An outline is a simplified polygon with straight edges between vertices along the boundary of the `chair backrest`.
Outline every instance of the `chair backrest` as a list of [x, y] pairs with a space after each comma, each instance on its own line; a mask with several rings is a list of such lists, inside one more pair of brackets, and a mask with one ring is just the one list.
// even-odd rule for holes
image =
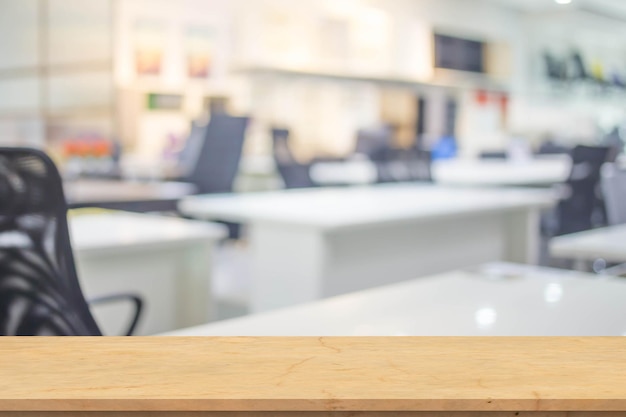
[[235, 117], [221, 114], [217, 114], [212, 116], [205, 132], [205, 138], [200, 150], [195, 166], [186, 180], [196, 185], [198, 193], [227, 193], [232, 192], [234, 182], [239, 168], [249, 117]]
[[360, 129], [357, 133], [357, 137], [355, 149], [355, 153], [366, 155], [373, 161], [388, 159], [387, 154], [392, 145], [392, 138], [393, 132], [388, 126], [375, 127], [377, 128]]
[[593, 227], [592, 215], [597, 205], [597, 191], [599, 186], [601, 168], [609, 156], [610, 151], [609, 147], [595, 147], [578, 145], [571, 151], [572, 163], [572, 168], [566, 183], [569, 195], [560, 202], [558, 211], [560, 224], [558, 234], [567, 234], [587, 230]]
[[609, 157], [611, 149], [605, 146], [593, 146], [577, 145], [570, 154], [572, 161], [572, 168], [567, 182], [598, 182], [601, 174], [601, 168]]
[[102, 335], [83, 296], [78, 280], [71, 248], [67, 220], [67, 210], [60, 176], [53, 162], [42, 151], [20, 148], [0, 148], [0, 335]]
[[394, 149], [392, 148], [381, 154], [381, 160], [374, 161], [377, 171], [377, 183], [401, 182], [414, 181], [429, 182], [433, 182], [432, 171], [432, 155], [430, 151], [415, 148], [405, 149]]
[[385, 148], [387, 149], [382, 148], [377, 152], [369, 157], [376, 168], [377, 174], [376, 183], [388, 183], [409, 181], [411, 177], [411, 173], [409, 167], [408, 160], [403, 149]]
[[306, 164], [293, 163], [291, 164], [277, 164], [277, 168], [286, 189], [305, 188], [312, 188], [316, 186], [310, 175], [310, 165]]
[[288, 129], [274, 128], [272, 130], [273, 156], [277, 169], [282, 179], [286, 189], [303, 188], [311, 188], [316, 186], [310, 175], [310, 164], [304, 164], [297, 161], [293, 154], [289, 145], [289, 141], [290, 133]]
[[178, 156], [178, 165], [184, 177], [185, 176], [190, 175], [197, 164], [204, 143], [206, 139], [208, 124], [201, 124], [196, 122], [192, 122], [191, 129], [183, 148]]
[[410, 164], [411, 175], [412, 175], [411, 179], [415, 181], [433, 182], [432, 169], [432, 154], [430, 151], [421, 149], [413, 149], [410, 154], [411, 156], [409, 164]]
[[601, 180], [602, 192], [604, 199], [608, 223], [612, 225], [626, 224], [626, 170], [621, 169], [615, 164], [606, 164], [602, 167], [601, 176]]
[[272, 128], [271, 132], [272, 136], [272, 150], [274, 159], [277, 163], [290, 164], [296, 162], [295, 158], [289, 144], [290, 132], [288, 129], [282, 128]]

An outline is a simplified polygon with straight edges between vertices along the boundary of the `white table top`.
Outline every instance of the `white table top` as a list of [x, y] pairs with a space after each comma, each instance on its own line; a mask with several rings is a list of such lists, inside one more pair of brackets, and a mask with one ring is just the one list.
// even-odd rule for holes
[[371, 161], [367, 159], [355, 159], [351, 160], [334, 162], [317, 162], [310, 167], [310, 176], [314, 183], [321, 185], [362, 185], [373, 184], [377, 181], [378, 175], [376, 165]]
[[436, 161], [433, 165], [433, 176], [436, 182], [448, 185], [483, 186], [522, 186], [526, 185], [541, 186], [549, 186], [564, 182], [568, 178], [572, 164], [571, 159], [566, 155], [562, 156], [539, 157], [527, 160], [514, 161], [510, 160], [464, 160], [460, 159]]
[[601, 258], [611, 262], [626, 262], [626, 225], [619, 225], [572, 234], [553, 238], [550, 243], [550, 251], [553, 256], [563, 258], [589, 260]]
[[142, 157], [142, 155], [123, 153], [119, 162], [119, 168], [123, 179], [130, 180], [146, 180], [161, 181], [173, 178], [180, 178], [184, 176], [184, 171], [177, 160], [168, 160], [163, 158], [149, 157]]
[[420, 221], [449, 216], [461, 216], [484, 212], [494, 212], [540, 206], [548, 206], [554, 203], [555, 196], [551, 191], [524, 189], [461, 189], [430, 185], [408, 184], [394, 184], [347, 188], [334, 188], [295, 190], [284, 190], [272, 192], [187, 197], [180, 202], [179, 209], [191, 217], [241, 222], [270, 222], [330, 229], [358, 227], [393, 222]]
[[478, 268], [473, 272], [458, 271], [332, 298], [304, 305], [177, 331], [167, 335], [186, 336], [438, 336], [626, 336], [626, 279], [602, 278], [580, 273], [506, 264], [492, 264]]
[[[432, 173], [434, 181], [443, 185], [472, 186], [549, 186], [564, 182], [568, 177], [571, 167], [571, 159], [566, 155], [553, 155], [518, 161], [510, 160], [493, 160], [457, 159], [434, 161], [432, 165]], [[375, 164], [368, 160], [351, 160], [343, 162], [322, 162], [314, 164], [311, 168], [311, 177], [316, 183], [324, 185], [339, 185], [344, 184], [355, 185], [370, 184], [375, 182], [377, 178], [377, 172]]]
[[71, 213], [69, 217], [69, 226], [73, 249], [82, 255], [89, 254], [98, 254], [116, 252], [126, 252], [130, 250], [153, 250], [157, 248], [172, 247], [183, 244], [210, 240], [212, 241], [224, 238], [227, 234], [225, 227], [221, 225], [175, 218], [141, 214], [109, 211], [98, 213], [82, 213], [79, 209], [76, 214]]
[[109, 180], [98, 180], [80, 179], [80, 180], [64, 182], [64, 191], [67, 199], [70, 204], [78, 204], [123, 202], [176, 200], [194, 193], [197, 188], [191, 184], [179, 182], [144, 182]]

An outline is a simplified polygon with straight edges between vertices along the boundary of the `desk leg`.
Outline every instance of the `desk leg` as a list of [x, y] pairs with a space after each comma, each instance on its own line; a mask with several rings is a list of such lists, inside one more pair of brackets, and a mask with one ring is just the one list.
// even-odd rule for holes
[[539, 209], [533, 208], [515, 211], [505, 214], [505, 227], [504, 229], [507, 246], [504, 255], [504, 261], [535, 265], [539, 263], [540, 237], [540, 213]]
[[327, 260], [327, 245], [323, 234], [319, 229], [273, 224], [252, 224], [250, 228], [250, 241], [252, 261], [252, 286], [250, 306], [251, 312], [255, 313], [316, 300], [322, 297], [322, 282]]
[[211, 280], [214, 250], [214, 242], [205, 242], [187, 246], [181, 253], [179, 268], [180, 274], [177, 281], [176, 290], [176, 306], [177, 312], [176, 323], [179, 328], [190, 327], [207, 323], [215, 318], [215, 306], [211, 293]]

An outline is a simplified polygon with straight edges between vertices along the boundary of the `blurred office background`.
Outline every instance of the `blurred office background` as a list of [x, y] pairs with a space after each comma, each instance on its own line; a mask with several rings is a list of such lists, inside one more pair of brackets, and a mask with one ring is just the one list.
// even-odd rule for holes
[[[290, 207], [283, 189], [374, 186], [386, 184], [429, 184], [435, 187], [420, 198], [439, 202], [454, 197], [534, 207], [528, 217], [508, 219], [507, 239], [518, 236], [517, 255], [468, 255], [462, 260], [431, 258], [432, 265], [413, 272], [416, 277], [489, 261], [512, 261], [598, 273], [626, 259], [607, 259], [595, 252], [586, 260], [549, 247], [556, 237], [617, 224], [620, 188], [611, 194], [599, 176], [604, 162], [621, 171], [626, 129], [626, 3], [618, 0], [7, 0], [0, 0], [0, 145], [45, 149], [61, 172], [70, 209], [91, 208], [116, 212], [71, 212], [74, 242], [88, 293], [120, 289], [106, 278], [117, 264], [116, 277], [152, 264], [153, 272], [131, 272], [146, 297], [172, 303], [160, 316], [151, 312], [142, 332], [153, 333], [199, 323], [195, 313], [211, 304], [211, 313], [199, 316], [221, 319], [249, 313], [256, 264], [270, 261], [246, 226], [271, 203]], [[378, 207], [384, 198], [405, 217], [422, 209], [411, 200], [411, 189], [368, 197], [355, 192], [355, 218], [360, 221], [358, 202]], [[328, 222], [335, 226], [350, 217], [334, 196], [320, 193], [318, 211], [328, 209]], [[241, 207], [219, 200], [221, 194], [245, 195], [276, 190], [269, 201], [242, 200]], [[197, 283], [198, 276], [212, 277], [197, 288], [189, 284], [175, 302], [167, 298], [180, 284], [175, 277], [183, 275]], [[204, 208], [182, 200], [194, 194], [219, 196]], [[554, 193], [553, 207], [533, 198], [533, 191]], [[125, 217], [120, 212], [157, 213], [166, 223], [151, 218]], [[285, 239], [285, 260], [304, 243]], [[409, 263], [389, 267], [399, 276], [411, 273]], [[448, 227], [447, 237], [465, 229], [433, 225], [433, 236]], [[180, 310], [188, 299], [196, 303], [177, 318], [166, 312]], [[487, 194], [463, 194], [458, 187], [484, 189]], [[295, 220], [320, 221], [321, 217], [311, 212]], [[473, 245], [456, 238], [458, 254]], [[98, 258], [95, 253], [113, 256], [112, 247], [118, 247], [120, 258]], [[516, 204], [505, 194], [523, 188]], [[371, 254], [365, 249], [351, 261], [362, 262]], [[478, 221], [485, 233], [501, 233]], [[197, 246], [201, 239], [207, 251], [203, 257]], [[445, 207], [464, 206], [452, 200]], [[162, 251], [150, 252], [158, 241]], [[133, 281], [121, 278], [121, 287]], [[236, 211], [245, 206], [252, 214]], [[543, 210], [535, 220], [535, 207]]]
[[292, 150], [301, 162], [322, 156], [347, 156], [353, 151], [358, 130], [384, 124], [393, 128], [393, 142], [408, 147], [417, 139], [430, 148], [445, 135], [455, 137], [460, 157], [473, 157], [485, 151], [504, 151], [514, 140], [524, 140], [535, 149], [548, 139], [564, 144], [595, 143], [612, 135], [621, 139], [626, 71], [622, 38], [624, 7], [619, 1], [579, 1], [564, 6], [548, 0], [518, 1], [402, 0], [374, 1], [345, 0], [331, 1], [235, 1], [45, 0], [1, 1], [2, 51], [0, 65], [0, 131], [3, 142], [41, 146], [55, 153], [63, 164], [81, 153], [80, 142], [102, 141], [93, 154], [104, 157], [119, 152], [129, 172], [134, 164], [157, 164], [172, 158], [183, 147], [195, 121], [201, 123], [216, 111], [252, 117], [246, 136], [244, 158], [251, 166], [271, 153], [271, 128], [276, 126], [290, 129]]

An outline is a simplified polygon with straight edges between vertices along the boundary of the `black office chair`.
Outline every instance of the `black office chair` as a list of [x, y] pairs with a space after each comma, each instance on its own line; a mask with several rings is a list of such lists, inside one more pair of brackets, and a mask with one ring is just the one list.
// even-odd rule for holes
[[572, 149], [566, 146], [561, 145], [551, 140], [546, 140], [541, 144], [536, 153], [538, 155], [566, 155], [571, 153]]
[[375, 165], [377, 175], [376, 182], [380, 184], [397, 182], [402, 181], [407, 181], [410, 176], [410, 172], [407, 165], [403, 160], [401, 155], [402, 151], [397, 149], [387, 148], [380, 148], [374, 152], [369, 152], [369, 154], [361, 153], [363, 155], [367, 155], [369, 160]]
[[273, 157], [278, 171], [282, 179], [286, 189], [307, 188], [311, 188], [316, 186], [310, 175], [311, 164], [304, 164], [297, 161], [293, 154], [289, 145], [289, 139], [290, 133], [288, 129], [278, 128], [273, 128], [271, 132], [272, 136], [273, 152]]
[[607, 218], [609, 225], [617, 225], [626, 224], [626, 170], [621, 169], [615, 164], [606, 164], [602, 167], [601, 176], [601, 180], [602, 192], [606, 208]]
[[[608, 225], [612, 226], [621, 225], [626, 225], [626, 170], [622, 169], [615, 163], [608, 163], [603, 165], [601, 172], [601, 186], [603, 199], [605, 204], [606, 216]], [[594, 266], [597, 272], [610, 275], [619, 276], [626, 276], [626, 264], [612, 264], [603, 259], [594, 261]]]
[[559, 203], [557, 209], [557, 217], [558, 225], [555, 235], [569, 234], [591, 229], [594, 225], [593, 218], [594, 211], [597, 207], [597, 198], [600, 181], [600, 174], [602, 166], [610, 155], [610, 147], [594, 147], [579, 145], [572, 150], [572, 168], [569, 176], [565, 184], [565, 196]]
[[[0, 148], [0, 335], [9, 336], [47, 335], [94, 336], [102, 335], [83, 296], [77, 277], [70, 241], [66, 216], [67, 210], [60, 176], [53, 162], [43, 153], [34, 149], [12, 148]], [[134, 304], [135, 312], [126, 335], [132, 335], [141, 316], [143, 303], [139, 297], [129, 294], [120, 294], [95, 300], [91, 303], [129, 301]]]
[[[220, 113], [212, 115], [207, 127], [198, 127], [195, 134], [200, 136], [195, 138], [196, 146], [199, 151], [189, 175], [183, 180], [194, 185], [198, 194], [224, 193], [232, 193], [239, 168], [246, 132], [249, 122], [249, 117], [236, 117]], [[229, 228], [229, 238], [236, 239], [240, 236], [240, 225], [235, 223], [221, 222]]]
[[235, 117], [223, 114], [217, 114], [212, 116], [210, 121], [205, 131], [205, 137], [201, 144], [198, 156], [195, 165], [185, 180], [195, 185], [199, 194], [218, 193], [232, 193], [234, 182], [239, 168], [249, 117]]
[[195, 168], [198, 162], [200, 154], [206, 140], [208, 124], [203, 124], [196, 121], [192, 122], [190, 132], [181, 151], [178, 155], [177, 162], [178, 168], [180, 172], [180, 176], [174, 179], [179, 180], [183, 180], [190, 176]]
[[402, 155], [402, 150], [394, 149], [392, 145], [393, 132], [391, 127], [383, 125], [374, 127], [359, 129], [357, 133], [356, 143], [354, 153], [360, 155], [364, 155], [375, 165], [377, 172], [377, 183], [388, 183], [408, 180], [410, 173], [408, 167], [403, 161]]
[[409, 170], [411, 175], [411, 180], [421, 182], [433, 182], [432, 169], [432, 154], [430, 151], [423, 149], [413, 148], [408, 150], [407, 154]]
[[377, 127], [360, 129], [357, 133], [356, 143], [354, 152], [357, 154], [361, 154], [366, 156], [374, 162], [379, 161], [383, 162], [389, 159], [390, 154], [389, 152], [392, 147], [392, 141], [393, 133], [390, 127], [386, 126], [379, 126]]
[[380, 153], [374, 163], [377, 170], [377, 183], [405, 182], [414, 181], [423, 182], [432, 182], [432, 155], [430, 151], [414, 148], [406, 149], [394, 148], [390, 148], [385, 151]]
[[506, 151], [484, 151], [479, 154], [479, 159], [486, 160], [503, 160], [508, 158], [508, 155]]

